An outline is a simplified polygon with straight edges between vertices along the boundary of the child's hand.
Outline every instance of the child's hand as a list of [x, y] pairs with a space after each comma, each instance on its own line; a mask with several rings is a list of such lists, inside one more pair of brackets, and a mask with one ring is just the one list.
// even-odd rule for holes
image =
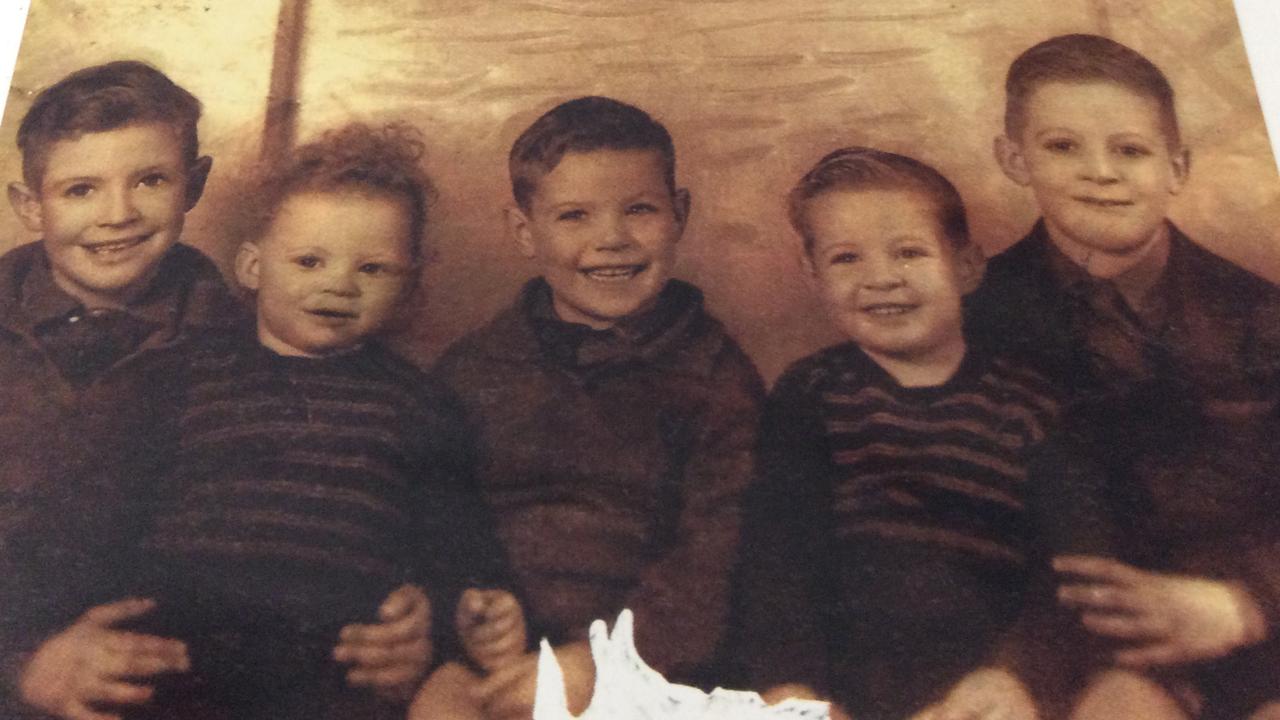
[[[529, 720], [532, 716], [537, 676], [538, 652], [530, 652], [490, 674], [473, 687], [473, 695], [483, 707], [487, 720]], [[556, 658], [562, 670], [569, 709], [575, 715], [580, 714], [590, 702], [595, 680], [595, 668], [588, 642], [583, 641], [554, 648]]]
[[502, 590], [467, 589], [458, 601], [455, 621], [462, 644], [469, 657], [485, 670], [491, 672], [524, 655], [527, 643], [527, 631], [522, 609], [516, 598], [509, 592]]
[[343, 628], [333, 654], [334, 660], [354, 666], [346, 673], [349, 685], [371, 687], [381, 695], [399, 700], [410, 698], [432, 661], [433, 647], [430, 640], [431, 610], [429, 601], [423, 590], [414, 585], [405, 585], [390, 593], [379, 609], [379, 624], [352, 624]]
[[186, 646], [180, 641], [114, 629], [114, 625], [145, 614], [156, 606], [153, 600], [127, 599], [91, 608], [67, 629], [45, 641], [23, 667], [19, 679], [19, 691], [24, 702], [64, 720], [119, 720], [119, 714], [98, 711], [94, 707], [104, 705], [139, 705], [151, 700], [153, 687], [138, 681], [166, 673], [186, 672], [190, 667]]
[[1059, 556], [1053, 562], [1055, 571], [1074, 576], [1059, 587], [1058, 598], [1061, 603], [1081, 611], [1083, 625], [1094, 634], [1132, 643], [1115, 654], [1117, 665], [1142, 666], [1180, 664], [1223, 657], [1242, 647], [1259, 642], [1266, 637], [1266, 625], [1261, 609], [1247, 592], [1229, 583], [1198, 577], [1174, 575], [1145, 571], [1111, 559], [1088, 556]]
[[1039, 715], [1030, 693], [1020, 679], [1006, 670], [998, 668], [980, 668], [967, 674], [952, 688], [941, 702], [931, 706], [912, 717], [911, 720], [1038, 720]]

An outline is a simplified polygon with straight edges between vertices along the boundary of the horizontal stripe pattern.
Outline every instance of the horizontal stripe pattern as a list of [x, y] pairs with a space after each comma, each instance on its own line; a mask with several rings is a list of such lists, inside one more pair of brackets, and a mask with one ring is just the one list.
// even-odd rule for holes
[[968, 360], [954, 379], [941, 388], [902, 388], [860, 355], [853, 365], [828, 374], [816, 391], [825, 443], [834, 472], [830, 502], [837, 541], [863, 543], [872, 540], [915, 544], [994, 562], [1021, 565], [1025, 562], [1028, 534], [1023, 498], [1026, 475], [1023, 456], [1027, 448], [1041, 439], [1057, 407], [1049, 386], [1033, 373], [999, 360]]

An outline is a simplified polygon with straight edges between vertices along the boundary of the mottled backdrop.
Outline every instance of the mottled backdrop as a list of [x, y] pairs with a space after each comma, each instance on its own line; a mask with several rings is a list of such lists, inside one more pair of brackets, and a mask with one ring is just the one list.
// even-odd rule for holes
[[[684, 243], [680, 274], [695, 281], [770, 379], [788, 362], [832, 338], [810, 299], [780, 200], [792, 181], [821, 154], [839, 145], [866, 144], [912, 153], [943, 168], [963, 192], [982, 244], [994, 253], [1015, 240], [1034, 217], [1030, 197], [999, 175], [989, 149], [1001, 123], [1003, 71], [1020, 49], [1052, 35], [1077, 31], [1106, 33], [1146, 54], [1168, 72], [1178, 92], [1186, 137], [1194, 152], [1192, 182], [1178, 203], [1176, 219], [1204, 245], [1280, 281], [1280, 188], [1230, 0], [698, 0], [494, 0], [309, 0], [306, 12], [299, 77], [300, 137], [349, 120], [408, 119], [429, 137], [428, 167], [442, 190], [431, 239], [438, 257], [428, 273], [424, 309], [405, 342], [421, 362], [504, 305], [531, 269], [510, 250], [499, 211], [508, 200], [504, 155], [525, 124], [559, 101], [583, 94], [608, 94], [640, 105], [667, 123], [676, 138], [682, 182], [694, 192], [695, 213]], [[225, 261], [235, 243], [228, 230], [239, 175], [256, 158], [262, 134], [280, 0], [36, 0], [31, 11], [0, 136], [8, 149], [33, 92], [80, 66], [121, 57], [148, 59], [205, 101], [204, 145], [217, 158], [208, 196], [192, 214], [187, 239]], [[0, 251], [30, 238], [6, 212], [0, 220]], [[20, 174], [16, 152], [0, 153], [0, 175], [9, 180]]]

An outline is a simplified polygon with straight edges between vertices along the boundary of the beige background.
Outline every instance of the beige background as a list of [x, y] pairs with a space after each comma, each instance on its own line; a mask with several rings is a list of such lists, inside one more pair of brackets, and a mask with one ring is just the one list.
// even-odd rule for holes
[[[310, 0], [301, 79], [301, 137], [350, 120], [411, 120], [429, 137], [428, 167], [442, 191], [430, 237], [438, 257], [428, 273], [424, 309], [405, 341], [411, 355], [423, 362], [505, 304], [532, 269], [514, 255], [503, 233], [499, 208], [509, 200], [504, 158], [512, 140], [529, 121], [559, 101], [583, 94], [607, 94], [641, 105], [667, 124], [677, 141], [681, 181], [693, 191], [695, 208], [678, 273], [705, 288], [711, 305], [771, 379], [788, 362], [832, 339], [795, 262], [795, 242], [782, 216], [781, 196], [818, 156], [840, 145], [865, 144], [911, 153], [937, 165], [961, 188], [979, 239], [993, 253], [1016, 240], [1035, 216], [1030, 196], [1001, 177], [990, 157], [991, 138], [1000, 130], [1003, 72], [1020, 49], [1052, 35], [1077, 31], [1106, 33], [1148, 55], [1168, 73], [1177, 91], [1186, 138], [1194, 153], [1192, 180], [1174, 216], [1200, 242], [1272, 279], [1280, 280], [1280, 188], [1230, 0], [786, 0]], [[12, 149], [16, 126], [35, 91], [83, 65], [132, 56], [158, 65], [204, 100], [203, 149], [217, 158], [208, 196], [190, 217], [187, 239], [224, 261], [236, 242], [228, 231], [239, 176], [258, 154], [278, 5], [272, 0], [40, 0], [33, 2], [0, 134], [0, 145]], [[32, 238], [7, 214], [0, 214], [0, 251]], [[0, 177], [17, 179], [20, 161], [13, 151], [0, 154]]]

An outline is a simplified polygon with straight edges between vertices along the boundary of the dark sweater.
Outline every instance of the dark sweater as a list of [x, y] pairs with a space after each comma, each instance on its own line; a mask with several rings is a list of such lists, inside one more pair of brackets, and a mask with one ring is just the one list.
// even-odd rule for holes
[[766, 406], [759, 457], [762, 481], [752, 498], [741, 566], [737, 656], [746, 667], [750, 686], [760, 688], [783, 682], [805, 682], [831, 693], [848, 707], [882, 718], [919, 709], [990, 651], [997, 634], [1017, 615], [1025, 585], [1030, 541], [1024, 510], [1024, 451], [1041, 438], [1056, 409], [1053, 392], [1044, 378], [1010, 363], [970, 353], [951, 380], [938, 387], [904, 388], [855, 346], [847, 344], [825, 350], [792, 365], [777, 382]]
[[517, 579], [529, 600], [527, 611], [535, 628], [558, 643], [583, 639], [591, 620], [613, 620], [624, 607], [635, 611], [638, 649], [645, 660], [664, 672], [687, 678], [703, 673], [725, 627], [730, 569], [738, 541], [741, 495], [748, 482], [762, 386], [750, 361], [703, 308], [700, 291], [672, 280], [653, 310], [603, 333], [561, 322], [552, 313], [548, 285], [537, 279], [526, 286], [515, 306], [450, 348], [437, 367], [437, 375], [460, 396], [478, 433], [481, 457], [480, 483], [495, 516]]
[[79, 533], [96, 518], [72, 513], [68, 504], [77, 501], [84, 489], [80, 482], [132, 439], [116, 420], [133, 409], [138, 392], [130, 370], [157, 352], [180, 346], [191, 337], [234, 325], [249, 316], [231, 296], [213, 264], [193, 249], [178, 244], [162, 258], [153, 285], [124, 312], [96, 318], [56, 285], [40, 243], [19, 246], [0, 258], [0, 576], [5, 577], [0, 664], [4, 677], [0, 694], [0, 716], [20, 715], [9, 691], [22, 656], [85, 608], [59, 606], [41, 591], [54, 576], [77, 572], [73, 560], [60, 552], [68, 545], [57, 540], [60, 533]]
[[[1172, 226], [1168, 259], [1140, 313], [1132, 310], [1109, 282], [1091, 278], [1057, 251], [1040, 222], [1029, 236], [990, 262], [983, 287], [968, 299], [967, 327], [974, 342], [1018, 356], [1072, 391], [1060, 432], [1033, 457], [1031, 484], [1040, 526], [1054, 551], [1117, 555], [1141, 566], [1242, 582], [1264, 607], [1273, 629], [1280, 625], [1280, 494], [1275, 478], [1280, 458], [1280, 289], [1199, 247]], [[1273, 670], [1265, 669], [1258, 687], [1273, 687]], [[1233, 686], [1246, 683], [1237, 673]]]
[[258, 615], [271, 618], [304, 640], [309, 636], [325, 659], [343, 624], [375, 621], [377, 607], [390, 591], [406, 581], [420, 584], [432, 598], [437, 640], [442, 650], [455, 646], [450, 618], [460, 590], [504, 584], [504, 563], [474, 484], [472, 448], [456, 400], [409, 364], [374, 343], [341, 355], [317, 359], [279, 356], [239, 333], [207, 337], [149, 369], [154, 388], [153, 431], [140, 447], [143, 458], [169, 458], [150, 479], [135, 483], [131, 506], [140, 518], [137, 556], [128, 554], [117, 575], [132, 576], [135, 586], [120, 589], [133, 595], [156, 596], [177, 607], [195, 599], [202, 610], [181, 615], [190, 628], [177, 627], [178, 636], [262, 625]]

